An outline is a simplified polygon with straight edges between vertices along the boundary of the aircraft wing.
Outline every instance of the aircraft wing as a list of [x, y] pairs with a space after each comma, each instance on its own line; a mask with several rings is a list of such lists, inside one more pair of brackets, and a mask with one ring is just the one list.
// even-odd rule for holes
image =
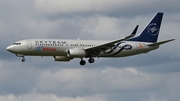
[[139, 25], [137, 25], [131, 34], [132, 35], [127, 36], [123, 38], [112, 41], [105, 43], [97, 45], [93, 47], [89, 47], [84, 49], [86, 52], [91, 54], [92, 55], [98, 55], [99, 53], [111, 48], [115, 45], [115, 43], [127, 40], [128, 39], [133, 37], [133, 35], [134, 37], [136, 33]]

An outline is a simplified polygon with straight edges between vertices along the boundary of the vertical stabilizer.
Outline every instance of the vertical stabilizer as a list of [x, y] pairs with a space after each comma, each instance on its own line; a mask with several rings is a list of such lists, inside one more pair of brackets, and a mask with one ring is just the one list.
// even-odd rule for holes
[[158, 37], [159, 33], [162, 20], [163, 15], [164, 14], [160, 12], [155, 15], [155, 16], [145, 28], [140, 35], [134, 38], [127, 40], [128, 41], [135, 41], [146, 42], [150, 42], [154, 43], [157, 42]]

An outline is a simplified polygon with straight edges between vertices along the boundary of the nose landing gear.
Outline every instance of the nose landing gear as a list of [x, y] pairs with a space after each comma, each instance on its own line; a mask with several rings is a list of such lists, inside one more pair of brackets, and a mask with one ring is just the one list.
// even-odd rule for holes
[[22, 59], [23, 57], [22, 62], [25, 62], [26, 61], [24, 55], [20, 54], [16, 54], [17, 57], [22, 57]]
[[22, 60], [22, 62], [25, 62], [26, 61], [24, 57]]

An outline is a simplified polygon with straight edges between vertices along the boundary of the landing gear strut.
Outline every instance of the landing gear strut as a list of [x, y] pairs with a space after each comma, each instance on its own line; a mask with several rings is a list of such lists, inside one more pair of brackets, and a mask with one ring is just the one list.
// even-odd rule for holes
[[82, 65], [82, 66], [86, 64], [86, 61], [82, 59], [81, 58], [80, 65]]

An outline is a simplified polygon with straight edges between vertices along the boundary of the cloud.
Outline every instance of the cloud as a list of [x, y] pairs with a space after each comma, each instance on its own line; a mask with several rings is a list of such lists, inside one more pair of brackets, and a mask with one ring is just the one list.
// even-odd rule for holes
[[[126, 95], [131, 96], [131, 100], [133, 99], [138, 100], [142, 99], [147, 100], [167, 100], [165, 99], [171, 100], [175, 100], [174, 97], [178, 98], [179, 88], [178, 86], [180, 83], [178, 80], [179, 73], [174, 72], [170, 73], [153, 73], [141, 72], [135, 68], [130, 67], [124, 69], [112, 67], [105, 68], [97, 68], [93, 69], [89, 68], [79, 68], [65, 69], [67, 68], [57, 70], [53, 72], [48, 70], [44, 70], [40, 72], [38, 72], [39, 76], [35, 73], [32, 75], [33, 79], [39, 79], [37, 80], [33, 80], [27, 79], [31, 81], [27, 83], [32, 84], [30, 85], [25, 84], [28, 75], [33, 72], [26, 71], [26, 74], [23, 74], [24, 79], [18, 75], [14, 75], [14, 78], [7, 78], [7, 74], [3, 76], [10, 81], [13, 79], [22, 84], [19, 84], [20, 88], [24, 86], [28, 88], [31, 87], [31, 90], [26, 89], [26, 92], [21, 93], [17, 94], [16, 92], [12, 92], [1, 94], [0, 100], [7, 101], [36, 101], [41, 100], [46, 101], [67, 101], [71, 100], [78, 101], [82, 101], [80, 100], [87, 101], [93, 100], [95, 99], [99, 101], [106, 101], [120, 99], [127, 101], [130, 100]], [[4, 83], [9, 85], [15, 88], [19, 86], [12, 86], [17, 83], [12, 83], [4, 82]], [[23, 80], [25, 82], [20, 82], [19, 79]], [[3, 71], [5, 74], [9, 71]], [[0, 82], [3, 82], [3, 81], [0, 78]], [[138, 96], [139, 94], [144, 96]], [[2, 66], [0, 70], [2, 71]], [[37, 76], [33, 76], [35, 74]], [[165, 94], [166, 96], [162, 96]]]
[[12, 62], [2, 61], [1, 59], [0, 72], [0, 86], [1, 92], [0, 90], [0, 95], [6, 94], [10, 94], [12, 93], [17, 95], [20, 94], [26, 93], [30, 91], [36, 83], [38, 78], [38, 75], [39, 71], [34, 70], [33, 67], [26, 68], [27, 66], [20, 64], [17, 62], [17, 63], [13, 61], [12, 60], [13, 64], [10, 63]]
[[143, 75], [141, 73], [134, 68], [127, 68], [125, 69], [133, 74], [138, 75]]
[[58, 97], [57, 95], [51, 94], [45, 94], [33, 93], [29, 93], [31, 94], [19, 95], [21, 96], [16, 96], [12, 94], [4, 96], [0, 96], [0, 100], [7, 101], [43, 101], [41, 100], [46, 101], [90, 101], [94, 100], [101, 101], [109, 101], [102, 95], [96, 95], [88, 96], [78, 97], [80, 96], [74, 97]]
[[[58, 13], [58, 12], [62, 13], [66, 13], [81, 12], [99, 11], [103, 11], [111, 9], [114, 9], [114, 7], [124, 6], [125, 5], [133, 3], [137, 4], [138, 3], [133, 0], [129, 1], [120, 1], [114, 0], [110, 1], [106, 0], [99, 0], [95, 1], [87, 0], [86, 1], [82, 0], [76, 0], [72, 1], [68, 0], [50, 0], [52, 1], [46, 0], [36, 0], [35, 2], [34, 0], [34, 5], [35, 9], [40, 10], [38, 11], [50, 14]], [[139, 0], [138, 2], [140, 2]]]
[[[162, 3], [161, 1], [151, 0], [137, 0], [139, 1], [133, 0], [127, 0], [129, 1], [123, 0], [119, 1], [115, 0], [110, 0], [112, 1], [106, 0], [98, 0], [94, 1], [90, 0], [83, 1], [85, 0], [72, 0], [74, 1], [66, 0], [35, 0], [34, 3], [34, 9], [38, 11], [39, 13], [48, 14], [63, 14], [86, 13], [92, 13], [96, 12], [106, 14], [108, 13], [113, 15], [126, 14], [130, 13], [133, 14], [151, 12], [164, 11], [164, 10], [168, 11], [177, 12], [179, 7], [178, 6], [179, 1], [178, 0], [174, 0], [173, 2], [166, 0], [163, 3], [163, 4], [164, 6], [161, 5]], [[167, 9], [167, 8], [171, 8], [172, 9]]]
[[53, 92], [57, 95], [61, 96], [63, 95], [76, 96], [77, 94], [81, 96], [85, 96], [87, 94], [92, 94], [96, 93], [105, 94], [109, 94], [113, 92], [123, 91], [126, 92], [137, 90], [144, 90], [153, 88], [155, 85], [159, 85], [163, 84], [160, 82], [161, 76], [159, 79], [158, 74], [154, 74], [152, 77], [153, 74], [145, 74], [141, 73], [134, 68], [130, 68], [122, 69], [112, 68], [107, 70], [97, 69], [86, 69], [79, 68], [75, 69], [61, 69], [53, 73], [49, 71], [45, 71], [41, 74], [40, 81], [39, 81], [37, 86], [36, 87], [36, 91], [39, 92], [43, 92], [48, 93]]
[[85, 20], [85, 23], [84, 21], [82, 31], [85, 32], [93, 34], [93, 39], [103, 39], [112, 38], [110, 37], [114, 38], [114, 36], [118, 36], [118, 34], [122, 31], [119, 28], [121, 27], [117, 24], [119, 24], [119, 19], [115, 18], [108, 17], [104, 16], [96, 16], [98, 17], [94, 16], [96, 17], [91, 17]]

